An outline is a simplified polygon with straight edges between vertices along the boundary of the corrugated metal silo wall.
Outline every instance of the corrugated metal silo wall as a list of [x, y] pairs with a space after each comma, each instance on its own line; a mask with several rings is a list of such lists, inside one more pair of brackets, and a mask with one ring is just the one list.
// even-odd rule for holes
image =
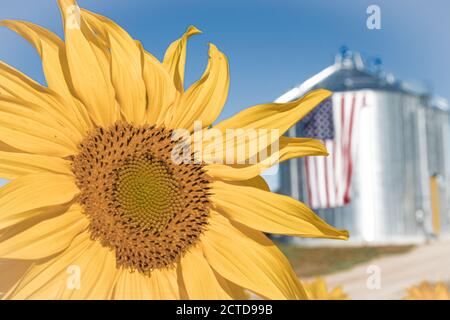
[[[352, 201], [350, 205], [338, 208], [315, 210], [318, 214], [332, 225], [349, 230], [352, 241], [374, 241], [379, 242], [419, 240], [424, 237], [424, 226], [417, 220], [416, 212], [421, 209], [425, 215], [425, 226], [430, 232], [431, 220], [429, 178], [433, 172], [440, 173], [444, 182], [441, 187], [443, 194], [441, 198], [444, 207], [442, 221], [443, 230], [449, 230], [449, 188], [450, 176], [449, 141], [449, 113], [427, 107], [426, 102], [419, 96], [397, 92], [366, 90], [367, 106], [361, 110], [357, 132], [359, 138], [355, 156], [355, 169], [353, 178]], [[307, 203], [303, 160], [295, 159], [281, 165], [281, 193], [288, 194]], [[299, 187], [293, 190], [292, 176], [290, 172], [294, 169], [298, 172]], [[289, 135], [302, 135], [296, 126], [289, 131]]]
[[449, 113], [436, 108], [430, 108], [426, 111], [427, 137], [427, 142], [430, 174], [439, 176], [440, 215], [441, 225], [444, 232], [450, 231], [450, 128], [450, 118]]

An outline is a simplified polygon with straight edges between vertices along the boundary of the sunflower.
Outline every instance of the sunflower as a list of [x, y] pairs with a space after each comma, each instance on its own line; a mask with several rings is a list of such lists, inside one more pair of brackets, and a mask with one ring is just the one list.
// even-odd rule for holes
[[[295, 236], [347, 239], [349, 234], [328, 225], [303, 204], [286, 196], [271, 193], [260, 174], [273, 164], [273, 160], [235, 165], [223, 164], [225, 157], [249, 146], [257, 136], [229, 146], [224, 141], [204, 143], [206, 147], [226, 147], [225, 152], [214, 154], [213, 161], [174, 161], [173, 152], [186, 137], [174, 138], [174, 132], [182, 128], [191, 135], [213, 132], [225, 133], [230, 128], [277, 130], [278, 162], [296, 157], [328, 154], [322, 143], [316, 140], [284, 137], [283, 133], [330, 95], [328, 91], [318, 90], [290, 103], [257, 105], [213, 126], [226, 100], [229, 84], [228, 62], [224, 54], [214, 45], [210, 44], [208, 64], [202, 78], [184, 90], [184, 75], [187, 40], [200, 31], [194, 27], [188, 28], [185, 34], [169, 46], [161, 63], [120, 27], [105, 17], [79, 8], [74, 0], [58, 0], [64, 23], [65, 42], [46, 29], [28, 22], [7, 20], [0, 23], [24, 37], [37, 49], [42, 61], [47, 87], [41, 85], [4, 63], [0, 64], [0, 176], [11, 181], [0, 190], [0, 259], [0, 287], [7, 299], [246, 299], [248, 290], [266, 299], [301, 299], [307, 297], [288, 261], [263, 233], [285, 234]], [[258, 151], [271, 149], [267, 143], [258, 145]], [[200, 131], [194, 130], [196, 120], [202, 123]], [[188, 156], [198, 160], [194, 150]], [[246, 159], [255, 155], [244, 151]]]
[[347, 294], [343, 292], [342, 287], [340, 286], [334, 288], [330, 291], [328, 290], [326, 282], [323, 278], [319, 277], [309, 282], [302, 282], [309, 299], [314, 300], [348, 300], [349, 298]]
[[450, 293], [447, 286], [443, 282], [439, 282], [435, 284], [430, 283], [426, 281], [424, 281], [417, 286], [413, 286], [407, 289], [407, 294], [405, 298], [407, 300], [450, 300]]

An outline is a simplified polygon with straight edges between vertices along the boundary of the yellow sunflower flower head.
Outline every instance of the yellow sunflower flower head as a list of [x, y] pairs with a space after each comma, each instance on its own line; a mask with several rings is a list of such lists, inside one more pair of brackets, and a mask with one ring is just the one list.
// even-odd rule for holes
[[[317, 140], [281, 136], [293, 125], [332, 93], [325, 90], [313, 91], [300, 99], [286, 104], [269, 103], [255, 106], [213, 126], [226, 101], [229, 85], [229, 70], [226, 56], [214, 45], [210, 44], [208, 64], [202, 78], [184, 90], [184, 75], [187, 40], [201, 31], [190, 26], [184, 35], [169, 46], [162, 62], [148, 52], [122, 28], [107, 18], [79, 8], [74, 0], [59, 0], [64, 26], [65, 41], [45, 29], [29, 22], [7, 20], [0, 23], [27, 39], [40, 54], [48, 87], [43, 86], [0, 61], [0, 176], [11, 181], [0, 190], [0, 261], [0, 288], [8, 299], [245, 299], [247, 290], [267, 299], [303, 299], [308, 297], [286, 258], [263, 232], [306, 237], [348, 239], [348, 233], [328, 225], [303, 204], [291, 198], [271, 192], [259, 174], [275, 163], [302, 156], [327, 155], [325, 147]], [[274, 132], [278, 150], [275, 157], [237, 165], [233, 162], [240, 154], [247, 160], [272, 146], [259, 137], [267, 130]], [[212, 139], [236, 128], [257, 130], [255, 134], [230, 144], [231, 139]], [[183, 161], [175, 161], [192, 145]], [[4, 276], [16, 281], [6, 286]], [[198, 155], [212, 149], [204, 159]], [[12, 274], [3, 270], [23, 270]], [[210, 138], [198, 140], [197, 135]]]
[[341, 286], [336, 287], [330, 290], [328, 288], [326, 282], [323, 278], [319, 277], [309, 282], [303, 281], [302, 283], [307, 294], [309, 299], [314, 300], [348, 300], [349, 298], [347, 294], [343, 291]]
[[406, 290], [407, 292], [405, 299], [410, 300], [450, 300], [450, 292], [447, 286], [443, 282], [439, 282], [435, 284], [430, 283], [426, 281], [424, 281], [418, 285], [410, 287]]

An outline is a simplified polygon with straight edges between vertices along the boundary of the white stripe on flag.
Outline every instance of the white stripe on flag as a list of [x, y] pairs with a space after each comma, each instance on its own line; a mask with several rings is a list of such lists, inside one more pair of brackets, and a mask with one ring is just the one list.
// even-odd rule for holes
[[325, 174], [325, 161], [326, 163], [325, 157], [321, 156], [318, 156], [314, 158], [316, 166], [317, 174], [317, 179], [316, 183], [318, 186], [319, 191], [319, 195], [321, 207], [327, 207], [326, 202], [327, 204], [326, 197]]
[[[327, 181], [329, 200], [329, 205], [336, 203], [336, 196], [335, 192], [336, 188], [335, 179], [335, 174], [333, 166], [333, 159], [328, 160], [328, 157], [326, 162], [327, 166]], [[325, 144], [330, 155], [332, 155], [334, 151], [334, 142], [331, 140], [326, 140]]]

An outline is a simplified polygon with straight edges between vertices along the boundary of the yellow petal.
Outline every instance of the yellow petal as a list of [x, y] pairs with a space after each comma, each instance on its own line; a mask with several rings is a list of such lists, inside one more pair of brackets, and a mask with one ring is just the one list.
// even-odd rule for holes
[[184, 283], [189, 299], [196, 300], [229, 300], [233, 298], [225, 291], [203, 254], [202, 250], [197, 247], [193, 247], [181, 260], [180, 264]]
[[245, 165], [236, 167], [220, 164], [208, 164], [205, 168], [208, 174], [212, 177], [225, 180], [246, 180], [261, 174], [274, 165], [293, 158], [309, 156], [324, 156], [328, 155], [326, 148], [322, 142], [318, 140], [306, 138], [292, 138], [281, 136], [279, 142], [279, 152], [274, 152], [273, 154], [267, 153], [268, 157], [255, 164]]
[[59, 215], [67, 212], [71, 204], [72, 203], [65, 203], [65, 204], [42, 207], [36, 208], [29, 210], [11, 214], [5, 214], [0, 217], [0, 241], [4, 240], [16, 235], [30, 227], [39, 222]]
[[201, 79], [195, 83], [185, 92], [181, 95], [180, 99], [175, 108], [172, 122], [167, 125], [171, 128], [184, 128], [192, 131], [194, 127], [194, 121], [202, 121], [202, 127], [208, 127], [215, 121], [220, 114], [228, 96], [229, 82], [229, 69], [227, 59], [225, 55], [217, 49], [216, 45], [210, 44], [209, 57], [208, 65]]
[[[39, 263], [35, 261], [33, 264], [11, 290], [5, 294], [4, 299], [15, 299], [22, 300], [32, 298], [33, 294], [42, 289], [55, 278], [57, 278], [58, 272], [66, 271], [70, 264], [66, 264], [68, 260], [75, 259], [83, 254], [93, 242], [89, 238], [89, 234], [86, 232], [76, 237], [70, 247], [61, 254], [58, 259], [43, 260]], [[55, 299], [61, 290], [57, 288], [54, 290], [47, 290], [47, 296], [40, 295], [42, 299]], [[67, 280], [70, 274], [66, 273], [66, 278]], [[64, 256], [64, 260], [60, 258]]]
[[132, 123], [141, 124], [144, 122], [146, 109], [146, 91], [142, 73], [141, 50], [127, 32], [118, 25], [106, 17], [90, 12], [86, 10], [82, 10], [82, 16], [95, 32], [100, 35], [105, 34], [107, 38], [103, 39], [111, 50], [111, 78], [116, 93], [116, 97], [120, 105], [122, 113], [127, 121]]
[[287, 196], [261, 190], [256, 188], [245, 186], [238, 186], [234, 184], [228, 184], [224, 182], [217, 181], [212, 183], [212, 193], [211, 200], [222, 214], [231, 219], [255, 229], [262, 231], [271, 233], [307, 237], [313, 237], [339, 239], [348, 240], [348, 231], [338, 230], [331, 226], [321, 219], [310, 209], [302, 203]]
[[127, 269], [122, 269], [118, 271], [112, 299], [121, 300], [169, 300], [180, 299], [180, 286], [176, 269], [166, 269], [168, 270], [157, 269], [153, 270], [150, 275], [144, 275], [136, 271], [132, 272]]
[[46, 172], [59, 174], [72, 175], [71, 166], [70, 162], [56, 157], [37, 155], [24, 153], [8, 152], [0, 151], [0, 177], [11, 180], [31, 173]]
[[164, 57], [163, 64], [168, 71], [171, 77], [176, 88], [180, 92], [184, 92], [184, 74], [185, 70], [186, 54], [187, 40], [193, 35], [201, 33], [202, 32], [193, 26], [190, 26], [187, 30], [182, 37], [172, 43], [167, 50]]
[[37, 50], [42, 60], [43, 69], [48, 87], [59, 94], [65, 101], [67, 113], [73, 121], [86, 130], [91, 126], [90, 120], [83, 104], [76, 104], [73, 100], [71, 89], [71, 82], [67, 62], [65, 58], [65, 46], [63, 41], [53, 33], [39, 26], [29, 22], [23, 21], [5, 20], [0, 22], [0, 25], [6, 26], [20, 35], [30, 42]]
[[66, 131], [72, 135], [75, 142], [79, 142], [83, 135], [83, 130], [81, 124], [71, 111], [65, 104], [61, 97], [54, 92], [36, 82], [10, 66], [0, 61], [0, 98], [8, 97], [12, 100], [18, 102], [24, 102], [35, 105], [45, 112], [47, 118], [59, 123], [61, 127], [61, 131]]
[[250, 299], [250, 295], [249, 292], [242, 287], [237, 285], [230, 281], [229, 281], [216, 272], [214, 271], [215, 276], [226, 293], [234, 300], [246, 300]]
[[269, 191], [270, 193], [270, 188], [269, 186], [263, 177], [259, 176], [254, 177], [247, 180], [225, 181], [230, 185], [245, 186], [256, 188], [258, 188], [265, 191]]
[[147, 122], [151, 124], [157, 124], [159, 127], [163, 124], [166, 117], [178, 94], [171, 77], [162, 64], [152, 55], [144, 50], [139, 43], [143, 60], [143, 78], [145, 83], [147, 94]]
[[7, 293], [6, 299], [86, 299], [90, 300], [95, 299], [111, 299], [113, 287], [116, 274], [114, 253], [100, 245], [97, 241], [93, 241], [89, 239], [89, 233], [86, 232], [79, 235], [68, 249], [59, 255], [48, 261], [42, 262], [35, 265], [26, 273], [15, 289]]
[[302, 283], [307, 293], [310, 300], [326, 300], [328, 295], [328, 291], [326, 283], [324, 279], [322, 278], [318, 278], [310, 282], [304, 282]]
[[287, 260], [271, 241], [264, 236], [261, 232], [253, 230], [241, 225], [232, 225], [225, 217], [215, 214], [210, 218], [209, 229], [204, 234], [201, 242], [206, 258], [213, 269], [223, 277], [268, 299], [306, 299], [306, 294]]
[[22, 151], [20, 150], [15, 148], [7, 144], [2, 141], [0, 141], [0, 150], [3, 152], [12, 152], [19, 153]]
[[75, 184], [74, 178], [64, 175], [59, 175], [47, 173], [38, 173], [25, 176], [12, 181], [0, 189], [0, 228], [4, 224], [10, 225], [11, 221], [16, 219], [21, 213], [38, 208], [63, 204], [70, 202], [79, 191]]
[[4, 294], [13, 288], [32, 264], [32, 261], [14, 260], [10, 260], [0, 259], [0, 300]]
[[59, 109], [59, 108], [47, 88], [43, 87], [38, 83], [31, 79], [14, 68], [0, 61], [0, 86], [3, 90], [1, 95], [7, 95], [12, 97], [16, 97], [48, 109], [52, 108]]
[[214, 127], [220, 130], [223, 130], [231, 128], [250, 128], [255, 129], [262, 128], [269, 129], [274, 128], [280, 130], [280, 135], [287, 131], [290, 127], [305, 116], [324, 100], [333, 94], [327, 90], [319, 89], [311, 92], [299, 99], [288, 103], [272, 103], [255, 106], [242, 111], [236, 115], [219, 123]]
[[54, 218], [45, 220], [18, 234], [0, 243], [0, 257], [10, 259], [18, 259], [35, 260], [47, 257], [60, 252], [68, 247], [75, 237], [80, 233], [86, 230], [89, 224], [87, 217], [83, 214], [80, 206], [75, 204], [65, 213]]
[[348, 296], [344, 293], [341, 287], [336, 287], [329, 291], [326, 282], [323, 278], [319, 277], [312, 281], [308, 282], [303, 282], [303, 285], [308, 295], [309, 299], [314, 300], [347, 300]]
[[41, 57], [43, 64], [43, 69], [48, 87], [59, 93], [69, 93], [69, 89], [67, 83], [70, 81], [68, 73], [67, 66], [62, 63], [61, 56], [64, 55], [64, 44], [61, 39], [51, 32], [37, 25], [25, 21], [3, 20], [0, 24], [9, 28], [25, 38], [27, 40], [35, 47]]
[[153, 298], [150, 277], [142, 274], [138, 272], [132, 272], [127, 269], [122, 269], [117, 272], [117, 277], [114, 289], [113, 298], [115, 300], [150, 300]]
[[0, 134], [2, 141], [16, 148], [24, 151], [52, 156], [63, 157], [77, 153], [77, 142], [78, 138], [71, 136], [69, 131], [49, 117], [39, 106], [12, 98], [0, 96]]
[[114, 281], [117, 273], [115, 253], [109, 249], [102, 246], [99, 242], [95, 241], [89, 249], [84, 252], [82, 256], [75, 260], [65, 262], [71, 266], [75, 266], [79, 267], [81, 272], [80, 285], [80, 289], [76, 289], [74, 290], [67, 286], [67, 266], [61, 278], [60, 284], [64, 284], [64, 291], [60, 294], [59, 299], [84, 300], [98, 300], [111, 299], [114, 286]]
[[341, 286], [337, 286], [339, 287], [335, 287], [329, 294], [329, 300], [349, 300], [349, 296], [344, 292]]
[[150, 284], [152, 300], [176, 300], [180, 299], [180, 286], [181, 279], [178, 279], [177, 269], [157, 269], [152, 271], [150, 277]]
[[[320, 89], [311, 92], [299, 99], [285, 104], [276, 103], [264, 104], [252, 107], [240, 112], [234, 116], [221, 122], [214, 126], [212, 130], [220, 132], [225, 139], [218, 139], [212, 142], [207, 140], [203, 141], [203, 150], [207, 147], [212, 148], [218, 148], [224, 150], [223, 154], [217, 159], [205, 159], [209, 163], [225, 163], [229, 164], [230, 153], [234, 158], [233, 164], [237, 163], [238, 156], [245, 160], [255, 156], [261, 151], [268, 147], [272, 144], [291, 127], [310, 112], [324, 100], [331, 95], [330, 91]], [[240, 129], [234, 131], [234, 134], [226, 134], [228, 129]], [[245, 150], [243, 155], [241, 150]], [[237, 136], [237, 142], [235, 142]]]
[[87, 24], [82, 16], [76, 1], [72, 0], [58, 0], [63, 18], [65, 35], [66, 50], [66, 54], [72, 82], [75, 93], [85, 105], [95, 123], [102, 126], [107, 127], [119, 119], [119, 111], [115, 97], [115, 93], [114, 88], [111, 82], [110, 61], [108, 49], [94, 34]]

